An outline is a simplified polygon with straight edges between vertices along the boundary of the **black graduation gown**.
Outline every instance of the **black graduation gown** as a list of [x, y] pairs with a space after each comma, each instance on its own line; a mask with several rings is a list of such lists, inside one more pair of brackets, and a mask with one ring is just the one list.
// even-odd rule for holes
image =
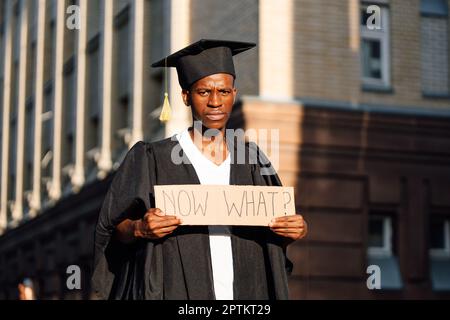
[[[98, 219], [95, 235], [95, 251], [92, 286], [97, 297], [103, 299], [215, 299], [212, 272], [208, 230], [207, 226], [180, 226], [171, 235], [159, 240], [140, 239], [131, 244], [124, 244], [117, 241], [113, 235], [116, 226], [126, 218], [135, 219], [143, 216], [147, 209], [154, 206], [153, 185], [190, 184], [199, 184], [199, 180], [192, 164], [174, 164], [171, 160], [171, 151], [180, 150], [180, 156], [185, 157], [178, 141], [168, 138], [154, 143], [137, 142], [130, 150], [116, 173], [105, 198]], [[234, 276], [234, 299], [288, 299], [287, 275], [293, 265], [286, 259], [284, 239], [275, 234], [267, 227], [235, 227], [231, 228]], [[236, 164], [236, 160], [231, 164], [230, 185], [282, 185], [277, 175], [261, 175], [260, 171], [268, 161], [261, 152], [258, 164]], [[232, 159], [237, 160], [237, 141], [228, 144]], [[250, 148], [258, 149], [255, 144], [245, 143], [247, 159]]]

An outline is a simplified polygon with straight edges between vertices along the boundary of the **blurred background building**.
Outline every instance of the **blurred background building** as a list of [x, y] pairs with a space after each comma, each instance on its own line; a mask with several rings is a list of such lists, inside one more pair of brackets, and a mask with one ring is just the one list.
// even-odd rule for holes
[[[17, 284], [25, 277], [32, 279], [38, 299], [89, 299], [93, 252], [93, 235], [97, 216], [110, 181], [128, 149], [138, 140], [155, 141], [182, 130], [190, 123], [189, 109], [182, 104], [175, 70], [170, 73], [169, 92], [174, 112], [173, 120], [163, 126], [158, 119], [163, 93], [163, 70], [150, 68], [151, 62], [204, 37], [257, 42], [258, 47], [236, 57], [238, 100], [231, 122], [233, 127], [280, 130], [279, 172], [284, 184], [295, 187], [297, 206], [309, 223], [309, 237], [288, 247], [288, 255], [295, 264], [290, 283], [291, 299], [327, 299], [450, 298], [450, 87], [449, 0], [373, 0], [369, 1], [281, 0], [1, 0], [0, 5], [0, 157], [1, 161], [0, 202], [0, 299], [18, 298]], [[68, 265], [79, 265], [82, 272], [81, 290], [67, 290]], [[366, 283], [368, 265], [378, 265], [381, 270], [381, 290], [369, 290]], [[375, 16], [366, 8], [376, 4]]]

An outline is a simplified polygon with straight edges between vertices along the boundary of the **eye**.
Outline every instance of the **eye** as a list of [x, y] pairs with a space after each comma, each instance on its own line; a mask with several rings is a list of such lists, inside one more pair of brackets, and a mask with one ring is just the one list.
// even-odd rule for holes
[[204, 97], [208, 96], [209, 92], [208, 90], [200, 90], [196, 92], [201, 96]]
[[225, 89], [224, 90], [220, 90], [220, 93], [224, 96], [226, 96], [230, 94], [231, 92], [231, 90]]

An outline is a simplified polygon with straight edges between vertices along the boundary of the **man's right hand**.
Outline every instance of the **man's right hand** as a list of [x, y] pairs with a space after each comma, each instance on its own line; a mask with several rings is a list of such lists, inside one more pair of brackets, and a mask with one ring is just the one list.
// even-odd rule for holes
[[158, 208], [150, 208], [146, 213], [142, 219], [134, 221], [134, 238], [160, 239], [170, 234], [181, 224], [181, 220], [177, 217], [172, 215], [166, 215]]

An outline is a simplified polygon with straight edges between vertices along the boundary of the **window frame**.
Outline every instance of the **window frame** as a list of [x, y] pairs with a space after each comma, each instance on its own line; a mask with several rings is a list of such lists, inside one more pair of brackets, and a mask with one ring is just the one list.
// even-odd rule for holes
[[443, 220], [444, 224], [444, 248], [442, 249], [433, 248], [429, 247], [429, 254], [432, 259], [450, 259], [450, 219], [447, 218]]
[[[381, 23], [381, 30], [369, 30], [367, 27], [360, 24], [360, 56], [361, 54], [360, 63], [360, 78], [363, 85], [380, 88], [390, 88], [391, 84], [390, 41], [390, 23], [389, 19], [390, 19], [389, 7], [385, 5], [380, 5], [381, 13], [380, 11]], [[381, 79], [372, 78], [364, 76], [363, 71], [362, 45], [362, 44], [365, 39], [372, 40], [379, 40], [381, 55], [380, 53], [381, 71]], [[368, 4], [363, 2], [361, 5], [361, 10], [367, 11]]]
[[374, 214], [369, 216], [369, 219], [373, 218], [374, 219], [382, 219], [383, 225], [382, 237], [383, 239], [383, 244], [381, 247], [369, 246], [369, 244], [367, 248], [367, 252], [369, 256], [378, 257], [393, 257], [393, 238], [392, 217], [385, 215]]

